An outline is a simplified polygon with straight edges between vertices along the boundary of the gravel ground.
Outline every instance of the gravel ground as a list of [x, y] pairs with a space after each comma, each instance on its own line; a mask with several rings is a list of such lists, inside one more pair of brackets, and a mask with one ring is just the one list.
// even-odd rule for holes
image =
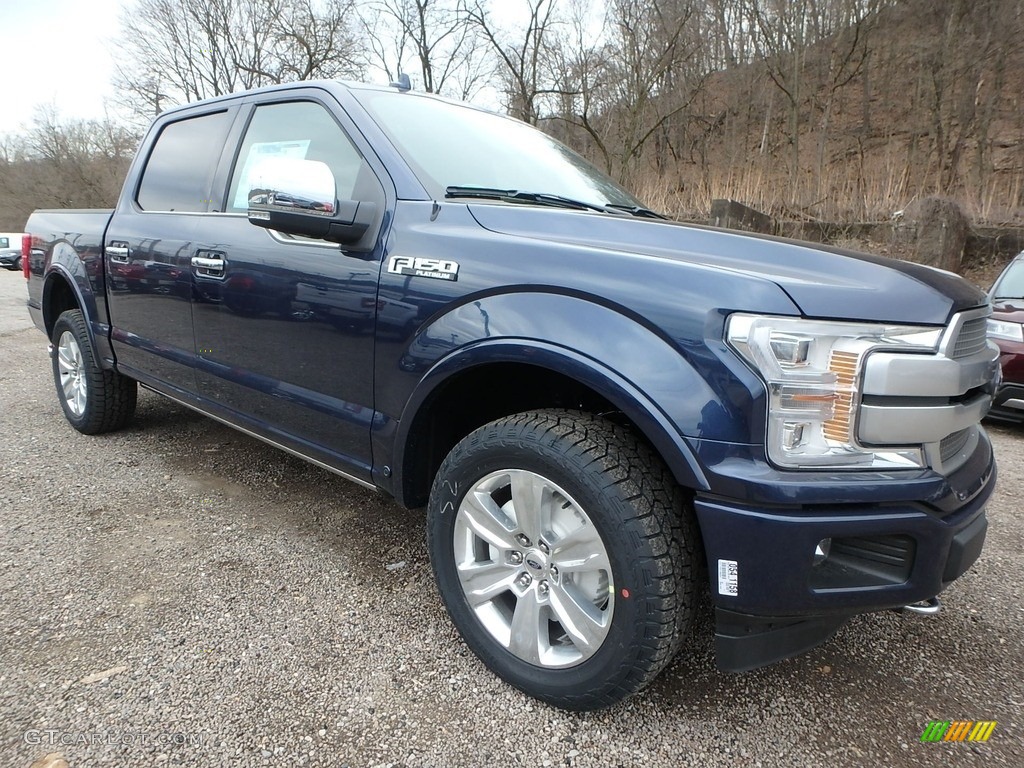
[[[43, 337], [27, 320], [21, 275], [2, 273], [0, 277], [0, 462], [0, 529], [0, 766], [85, 765], [560, 766], [839, 766], [1024, 765], [1024, 652], [1022, 644], [1024, 429], [991, 428], [1001, 462], [1001, 484], [991, 504], [989, 541], [980, 563], [944, 594], [945, 611], [933, 619], [888, 613], [856, 618], [822, 648], [755, 673], [724, 675], [714, 670], [708, 623], [701, 624], [690, 648], [646, 691], [611, 711], [573, 715], [537, 703], [498, 681], [469, 653], [450, 626], [433, 585], [425, 548], [423, 516], [146, 392], [141, 394], [136, 424], [121, 433], [89, 438], [68, 427], [56, 401]], [[921, 744], [919, 737], [929, 720], [998, 720], [989, 742]]]

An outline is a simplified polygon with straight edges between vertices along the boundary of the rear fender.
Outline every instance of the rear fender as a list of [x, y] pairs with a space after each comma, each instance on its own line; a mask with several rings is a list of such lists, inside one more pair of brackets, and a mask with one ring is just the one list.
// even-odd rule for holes
[[42, 306], [44, 318], [49, 318], [46, 324], [46, 333], [50, 338], [56, 317], [50, 317], [50, 307], [54, 291], [60, 281], [66, 284], [85, 318], [90, 341], [103, 368], [112, 368], [114, 359], [109, 340], [109, 325], [98, 321], [98, 308], [95, 294], [92, 287], [92, 281], [79, 254], [73, 245], [66, 241], [59, 241], [53, 246], [45, 274], [42, 293]]

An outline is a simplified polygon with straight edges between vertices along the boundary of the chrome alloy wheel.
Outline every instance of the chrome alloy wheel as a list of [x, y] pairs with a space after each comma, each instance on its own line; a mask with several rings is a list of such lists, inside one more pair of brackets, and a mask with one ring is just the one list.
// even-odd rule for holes
[[509, 469], [487, 474], [466, 494], [458, 510], [454, 526], [454, 554], [460, 583], [470, 607], [489, 634], [516, 657], [533, 665], [550, 668], [573, 667], [596, 653], [609, 633], [614, 605], [614, 588], [609, 557], [603, 541], [586, 512], [558, 485], [534, 472]]
[[57, 358], [61, 389], [69, 411], [77, 418], [82, 416], [86, 408], [87, 386], [85, 367], [82, 353], [80, 347], [73, 334], [69, 331], [64, 331], [60, 336], [57, 347]]

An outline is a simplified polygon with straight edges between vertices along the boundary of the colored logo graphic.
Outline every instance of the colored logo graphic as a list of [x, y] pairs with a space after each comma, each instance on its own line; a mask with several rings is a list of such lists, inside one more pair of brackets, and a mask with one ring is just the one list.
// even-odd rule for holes
[[919, 739], [923, 742], [958, 741], [984, 742], [988, 741], [997, 724], [997, 721], [930, 721]]

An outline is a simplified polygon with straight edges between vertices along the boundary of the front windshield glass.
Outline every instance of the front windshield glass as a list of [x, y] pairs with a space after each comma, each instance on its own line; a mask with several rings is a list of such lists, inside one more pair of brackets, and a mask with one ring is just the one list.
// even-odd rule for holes
[[448, 186], [483, 187], [558, 195], [597, 205], [613, 204], [634, 207], [643, 204], [563, 144], [522, 122], [470, 107], [408, 93], [364, 90], [356, 93], [359, 100], [403, 155], [429, 193], [437, 199], [442, 199]]
[[1024, 299], [1024, 260], [1018, 260], [1013, 262], [1010, 266], [997, 282], [993, 289], [991, 294], [993, 299], [1000, 298], [1013, 298]]

